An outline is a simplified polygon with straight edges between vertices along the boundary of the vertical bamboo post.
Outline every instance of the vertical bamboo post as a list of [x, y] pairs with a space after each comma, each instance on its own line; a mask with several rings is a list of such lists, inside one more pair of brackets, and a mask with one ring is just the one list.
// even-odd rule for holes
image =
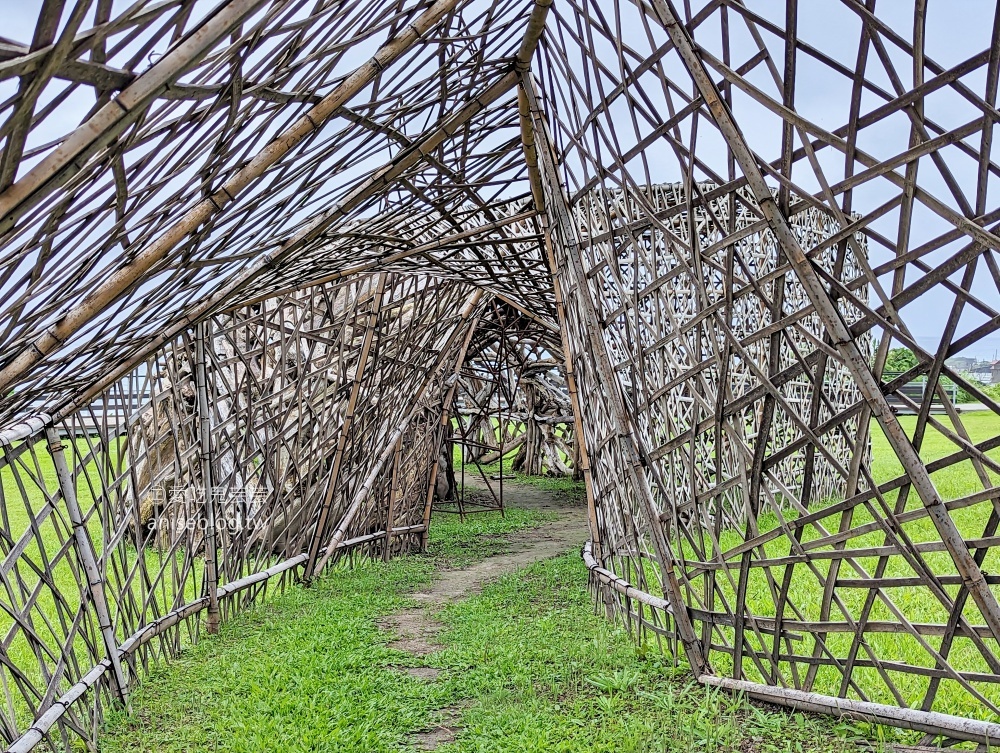
[[50, 424], [45, 430], [49, 453], [53, 460], [59, 486], [71, 523], [76, 551], [85, 573], [92, 604], [96, 613], [106, 656], [111, 663], [112, 675], [112, 691], [118, 702], [127, 703], [127, 684], [121, 663], [106, 597], [103, 572], [98, 563], [96, 552], [86, 527], [60, 437], [55, 428]]
[[394, 537], [393, 528], [396, 509], [401, 493], [400, 467], [402, 458], [402, 436], [397, 441], [395, 446], [392, 476], [385, 532], [385, 541], [383, 553], [383, 561], [389, 560], [392, 541]]
[[209, 598], [205, 627], [208, 634], [214, 634], [218, 632], [220, 620], [220, 612], [218, 596], [218, 555], [215, 500], [215, 490], [213, 482], [213, 474], [210, 402], [208, 396], [206, 364], [206, 341], [209, 336], [209, 325], [206, 320], [197, 325], [195, 339], [195, 377], [199, 420], [198, 429], [199, 454], [204, 500], [204, 513], [206, 521], [205, 534], [205, 577], [206, 591]]

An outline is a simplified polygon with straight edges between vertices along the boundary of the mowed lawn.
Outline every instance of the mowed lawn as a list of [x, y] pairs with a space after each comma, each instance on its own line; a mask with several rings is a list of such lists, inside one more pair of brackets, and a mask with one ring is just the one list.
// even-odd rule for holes
[[[537, 512], [512, 509], [504, 519], [496, 513], [478, 514], [462, 525], [454, 516], [442, 517], [431, 533], [431, 555], [400, 557], [387, 563], [367, 561], [330, 573], [308, 589], [294, 588], [273, 602], [243, 614], [225, 625], [219, 637], [201, 642], [171, 666], [158, 669], [133, 697], [131, 713], [115, 713], [108, 719], [103, 751], [125, 751], [254, 753], [264, 750], [323, 753], [397, 751], [409, 748], [411, 734], [447, 723], [458, 727], [455, 741], [436, 749], [442, 753], [652, 752], [663, 753], [861, 753], [853, 740], [872, 728], [756, 707], [738, 697], [705, 688], [652, 647], [638, 648], [630, 634], [594, 611], [577, 552], [538, 563], [486, 586], [482, 593], [447, 607], [440, 615], [443, 650], [422, 658], [388, 646], [393, 637], [379, 626], [379, 617], [413, 604], [407, 593], [428, 582], [436, 569], [465, 565], [490, 553], [502, 533], [538, 525], [542, 520]], [[409, 676], [403, 666], [432, 666], [442, 674], [430, 680]]]

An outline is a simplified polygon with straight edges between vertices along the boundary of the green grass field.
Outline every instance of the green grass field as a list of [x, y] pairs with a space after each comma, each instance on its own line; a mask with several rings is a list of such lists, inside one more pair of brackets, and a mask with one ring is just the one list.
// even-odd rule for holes
[[[829, 573], [830, 560], [815, 561], [816, 574], [804, 565], [795, 565], [788, 598], [800, 611], [802, 620], [821, 620], [822, 582]], [[866, 636], [866, 644], [882, 660], [904, 662], [913, 666], [935, 667], [934, 660], [914, 637], [906, 634], [874, 633]], [[912, 623], [945, 623], [949, 611], [924, 588], [902, 587], [889, 590], [893, 605]], [[957, 499], [984, 489], [971, 463], [966, 461], [932, 474], [934, 482], [945, 500]], [[942, 681], [934, 709], [951, 714], [983, 718], [990, 714], [954, 680]], [[872, 474], [877, 484], [899, 477], [903, 470], [878, 424], [872, 423]], [[747, 587], [747, 609], [757, 616], [774, 616], [775, 600], [763, 568], [752, 568]], [[960, 532], [968, 538], [982, 536], [989, 502], [953, 511], [952, 516]], [[928, 686], [928, 678], [890, 670], [891, 679], [907, 704], [918, 707]], [[957, 670], [985, 672], [983, 658], [968, 639], [958, 639], [953, 646], [948, 660]], [[854, 676], [871, 700], [894, 705], [898, 702], [873, 668], [856, 668]], [[963, 421], [974, 443], [1000, 434], [1000, 421], [989, 413], [963, 415]], [[927, 463], [954, 452], [955, 445], [935, 430], [928, 430], [920, 454]], [[932, 522], [925, 516], [902, 524], [898, 531], [917, 543], [940, 540]], [[861, 613], [869, 590], [860, 588], [838, 588], [838, 594], [847, 612], [855, 620]], [[840, 673], [833, 667], [820, 667], [813, 690], [828, 695], [840, 694]], [[832, 654], [843, 658], [850, 650], [855, 637], [850, 633], [830, 633], [825, 641]], [[924, 553], [924, 559], [938, 576], [956, 573], [947, 552]], [[886, 542], [885, 532], [873, 531], [849, 540], [850, 549], [881, 546]], [[760, 556], [783, 557], [791, 553], [790, 541], [782, 535], [766, 543]], [[887, 560], [885, 577], [912, 577], [915, 571], [898, 555]], [[882, 600], [874, 601], [868, 620], [898, 622], [898, 618]], [[734, 548], [743, 542], [742, 531], [725, 530], [719, 540], [721, 552]], [[732, 581], [719, 577], [719, 589], [731, 605], [735, 600], [737, 571], [732, 571]], [[777, 513], [770, 511], [759, 516], [759, 530], [764, 533], [781, 527]], [[1000, 689], [994, 683], [972, 683], [986, 698], [1000, 706]], [[732, 657], [717, 653], [712, 664], [720, 674], [732, 674]], [[1000, 551], [990, 551], [982, 567], [990, 573], [1000, 569]], [[852, 524], [858, 527], [875, 519], [865, 507], [854, 510]], [[876, 571], [878, 557], [859, 557], [857, 563], [869, 576]], [[748, 679], [763, 679], [750, 658], [744, 658], [744, 673]], [[982, 624], [982, 619], [970, 598], [964, 610], [971, 623]], [[773, 582], [780, 585], [785, 575], [785, 565], [768, 568]], [[774, 649], [770, 637], [762, 643], [752, 634], [748, 639], [763, 653]], [[807, 543], [821, 537], [818, 528], [806, 527], [801, 542]], [[863, 575], [846, 564], [840, 569], [839, 578], [859, 578]], [[830, 532], [835, 532], [840, 521], [840, 514], [820, 522]], [[911, 438], [916, 417], [903, 415], [900, 421]], [[911, 490], [905, 509], [920, 509], [921, 502]], [[941, 648], [941, 637], [928, 636], [925, 642], [935, 650]], [[835, 605], [829, 619], [843, 622], [843, 612]], [[896, 504], [898, 491], [889, 492], [885, 501], [890, 507]], [[781, 514], [786, 521], [793, 521], [797, 515], [786, 509]], [[786, 661], [781, 667], [787, 678], [792, 677], [792, 668]], [[958, 592], [958, 585], [943, 587], [952, 597]], [[722, 629], [731, 644], [734, 639], [733, 629]], [[694, 551], [685, 543], [685, 555], [695, 560]], [[807, 637], [805, 654], [812, 650], [811, 638]], [[1000, 450], [993, 450], [989, 455], [1000, 461]], [[796, 668], [801, 676], [807, 668], [801, 664]], [[862, 647], [861, 658], [869, 658]], [[738, 566], [738, 557], [729, 561]]]
[[[499, 753], [521, 751], [626, 751], [801, 753], [848, 753], [857, 749], [848, 739], [871, 730], [812, 717], [763, 710], [724, 693], [709, 691], [671, 668], [669, 661], [655, 652], [638, 649], [626, 631], [595, 615], [576, 552], [538, 564], [487, 586], [482, 594], [457, 603], [442, 612], [444, 651], [419, 659], [388, 647], [391, 636], [378, 629], [378, 618], [412, 603], [406, 593], [428, 581], [435, 569], [465, 563], [484, 554], [481, 535], [501, 533], [538, 524], [540, 514], [510, 509], [505, 519], [494, 513], [473, 516], [464, 526], [455, 517], [442, 518], [431, 532], [431, 556], [400, 557], [386, 564], [371, 561], [327, 575], [310, 589], [298, 588], [229, 622], [218, 637], [198, 644], [171, 666], [158, 669], [133, 696], [133, 713], [119, 712], [108, 718], [104, 751], [223, 751], [230, 753], [282, 750], [291, 752], [398, 751], [405, 747], [408, 734], [433, 726], [442, 708], [460, 709], [462, 728], [455, 742], [437, 750]], [[425, 663], [444, 671], [435, 681], [417, 680], [393, 667]]]
[[[225, 630], [222, 639], [209, 641], [184, 653], [179, 672], [172, 668], [157, 669], [157, 679], [140, 689], [136, 699], [136, 713], [144, 718], [120, 717], [112, 722], [113, 740], [125, 741], [121, 735], [146, 734], [143, 726], [164, 717], [165, 730], [174, 735], [182, 726], [185, 731], [179, 740], [193, 734], [183, 717], [190, 712], [190, 707], [182, 705], [202, 697], [202, 690], [224, 680], [211, 694], [212, 702], [219, 710], [200, 710], [195, 718], [210, 720], [221, 729], [229, 729], [218, 721], [221, 717], [229, 718], [228, 724], [239, 727], [231, 747], [218, 748], [228, 750], [253, 749], [252, 742], [255, 738], [270, 739], [271, 727], [252, 713], [241, 719], [245, 709], [242, 705], [254, 699], [263, 707], [279, 702], [289, 706], [283, 710], [291, 715], [315, 713], [314, 705], [319, 701], [303, 701], [306, 707], [296, 711], [294, 695], [284, 694], [280, 700], [273, 696], [275, 688], [265, 683], [252, 692], [239, 691], [243, 695], [235, 698], [227, 697], [226, 688], [237, 689], [244, 675], [257, 676], [250, 666], [272, 667], [274, 661], [292, 662], [296, 672], [315, 673], [334, 672], [338, 678], [355, 674], [358, 682], [364, 683], [364, 691], [343, 691], [335, 687], [323, 689], [323, 698], [332, 693], [337, 699], [332, 707], [344, 712], [342, 718], [331, 715], [327, 723], [339, 725], [334, 733], [324, 727], [322, 733], [323, 739], [355, 741], [349, 745], [362, 745], [362, 740], [376, 740], [375, 749], [383, 745], [395, 745], [407, 731], [417, 728], [427, 721], [419, 713], [420, 704], [413, 706], [407, 693], [421, 692], [419, 688], [407, 686], [409, 679], [380, 673], [379, 657], [385, 657], [384, 638], [359, 637], [363, 632], [357, 626], [369, 626], [376, 616], [405, 602], [405, 592], [427, 579], [435, 567], [464, 564], [490, 554], [497, 545], [495, 540], [479, 537], [479, 533], [493, 531], [495, 526], [528, 526], [538, 521], [518, 518], [518, 511], [509, 511], [506, 522], [492, 521], [493, 515], [473, 516], [464, 525], [450, 515], [436, 519], [432, 531], [432, 540], [437, 548], [435, 556], [428, 558], [402, 558], [385, 566], [365, 562], [350, 572], [339, 571], [336, 576], [324, 580], [322, 586], [305, 593], [297, 589], [249, 615], [237, 617]], [[629, 694], [621, 691], [617, 700], [598, 694], [591, 697], [603, 684], [613, 688], [618, 682], [630, 684], [629, 675], [614, 676], [615, 666], [624, 673], [635, 662], [641, 677], [632, 688], [646, 688], [645, 682], [654, 682], [654, 676], [670, 684], [669, 702], [665, 696], [656, 702], [665, 704], [664, 717], [655, 717], [661, 721], [675, 719], [670, 714], [701, 714], [702, 723], [710, 726], [713, 713], [722, 730], [730, 720], [735, 729], [749, 715], [757, 714], [757, 710], [719, 698], [714, 699], [699, 688], [688, 688], [680, 678], [671, 679], [665, 665], [659, 660], [628, 655], [628, 642], [600, 618], [584, 617], [584, 611], [589, 615], [588, 598], [584, 590], [585, 577], [575, 554], [550, 566], [544, 563], [533, 569], [536, 584], [552, 583], [556, 591], [551, 600], [542, 591], [531, 597], [546, 609], [558, 610], [563, 608], [553, 599], [567, 597], [575, 606], [570, 612], [559, 616], [572, 624], [566, 635], [546, 638], [569, 650], [575, 636], [584, 643], [596, 641], [605, 652], [612, 641], [614, 662], [603, 664], [611, 679], [585, 683], [580, 693], [581, 703], [597, 702], [609, 704], [608, 711], [618, 716], [632, 714], [635, 718], [625, 724], [636, 741], [644, 739], [660, 740], [644, 726], [637, 708], [630, 709], [624, 698]], [[5, 525], [15, 540], [27, 529], [31, 516], [44, 503], [40, 494], [29, 495], [29, 509], [21, 501], [21, 490], [10, 469], [0, 469], [3, 484]], [[528, 618], [514, 617], [518, 605], [512, 601], [506, 614], [501, 615], [486, 597], [494, 590], [489, 590], [478, 600], [470, 600], [468, 609], [478, 610], [476, 635], [485, 635], [507, 623], [515, 623], [526, 635], [533, 630], [530, 609]], [[982, 489], [981, 484], [970, 463], [966, 462], [934, 474], [934, 480], [945, 499], [954, 499]], [[920, 589], [897, 589], [893, 595], [910, 620], [923, 622], [942, 621], [946, 616], [941, 606]], [[929, 664], [925, 654], [903, 635], [870, 635], [869, 642], [878, 654], [917, 664]], [[877, 426], [873, 424], [872, 441], [873, 458], [872, 471], [876, 481], [881, 483], [898, 475], [902, 470]], [[939, 710], [962, 715], [982, 716], [983, 708], [959, 688], [945, 682], [939, 694]], [[805, 613], [817, 613], [819, 591], [814, 578], [799, 569], [793, 581], [792, 597]], [[967, 414], [962, 418], [974, 442], [1000, 434], [1000, 420], [988, 414]], [[580, 716], [588, 706], [559, 705], [558, 713], [548, 706], [545, 713], [555, 715], [545, 723], [553, 741], [568, 733], [563, 726], [575, 717], [568, 710]], [[72, 574], [65, 562], [54, 570], [54, 582], [58, 589], [68, 595], [62, 608], [67, 615], [75, 609], [79, 596]], [[961, 532], [968, 536], [981, 536], [984, 523], [980, 506], [954, 511], [954, 518]], [[37, 659], [24, 643], [15, 639], [8, 652], [13, 662], [34, 677], [38, 676]], [[530, 479], [532, 483], [564, 496], [581, 498], [583, 486], [568, 479]], [[926, 437], [921, 453], [925, 460], [931, 461], [952, 451], [951, 443], [932, 429]], [[761, 579], [752, 583], [748, 597], [753, 608], [760, 614], [767, 614], [773, 607], [769, 590]], [[45, 550], [51, 553], [66, 536], [65, 525], [50, 518], [41, 530]], [[982, 659], [959, 641], [952, 653], [952, 662], [960, 668], [981, 669]], [[392, 708], [393, 698], [398, 696], [401, 709], [397, 724], [384, 727], [363, 714], [374, 714], [385, 708]], [[51, 490], [55, 488], [55, 477], [46, 455], [40, 451], [38, 464], [28, 470]], [[906, 533], [916, 541], [937, 540], [937, 534], [925, 519], [906, 524]], [[912, 703], [921, 697], [926, 682], [917, 678], [901, 679], [901, 689], [906, 699]], [[323, 646], [324, 660], [346, 651], [344, 658], [320, 666], [316, 657], [302, 656], [302, 641], [313, 645], [315, 653], [318, 640]], [[816, 690], [836, 694], [838, 684], [832, 674], [821, 671]], [[58, 611], [50, 591], [44, 591], [38, 602], [39, 612], [54, 614]], [[276, 644], [275, 634], [281, 630], [285, 612], [296, 616], [286, 641]], [[787, 554], [788, 543], [777, 540], [766, 547], [768, 555], [781, 556]], [[836, 651], [847, 650], [850, 635], [830, 636], [829, 642]], [[950, 562], [944, 553], [927, 554], [928, 561], [939, 568], [949, 568]], [[845, 600], [855, 609], [864, 597], [864, 591], [845, 592]], [[352, 594], [363, 593], [374, 588], [371, 602], [352, 603]], [[859, 670], [860, 681], [879, 685], [872, 670]], [[275, 657], [270, 664], [253, 652], [264, 652], [270, 646], [275, 646]], [[985, 568], [995, 573], [1000, 565], [1000, 555], [993, 553]], [[350, 709], [352, 699], [366, 697], [367, 710]], [[500, 594], [504, 588], [517, 590], [527, 588], [524, 582], [514, 586], [505, 581], [495, 587]], [[280, 674], [293, 688], [309, 683], [294, 679], [296, 674]], [[871, 619], [889, 619], [883, 606], [877, 604]], [[774, 719], [763, 717], [757, 722], [765, 727], [787, 717], [778, 714]], [[542, 672], [544, 662], [525, 665], [524, 672]], [[86, 489], [80, 489], [81, 503], [86, 509], [92, 501]], [[874, 533], [867, 535], [872, 545], [882, 544], [884, 535]], [[739, 535], [733, 531], [730, 541], [722, 541], [723, 550], [739, 541]], [[434, 697], [422, 697], [428, 714], [433, 712]], [[680, 699], [696, 692], [694, 706], [689, 708]], [[464, 607], [460, 606], [450, 612], [449, 620], [459, 620]], [[894, 702], [887, 694], [872, 693], [872, 700]], [[912, 432], [914, 421], [913, 417], [902, 417], [907, 432]], [[987, 684], [983, 691], [999, 704], [1000, 698]], [[193, 577], [186, 592], [185, 597], [191, 597], [197, 592]], [[484, 742], [478, 747], [463, 747], [463, 750], [496, 749]], [[199, 663], [206, 663], [205, 672], [217, 672], [219, 677], [214, 678], [201, 672]], [[245, 660], [234, 655], [242, 646], [248, 647]], [[297, 664], [300, 659], [318, 662], [315, 668]], [[101, 537], [97, 528], [92, 528], [95, 542], [100, 548]], [[202, 749], [193, 743], [188, 747], [162, 748], [173, 750]], [[584, 736], [598, 749], [606, 743]], [[500, 463], [496, 463], [486, 471], [495, 474], [500, 471]], [[909, 573], [893, 571], [899, 564], [893, 562], [887, 575]], [[43, 558], [38, 549], [28, 550], [40, 562]], [[344, 634], [333, 624], [345, 619]], [[862, 562], [869, 571], [875, 567], [875, 560]], [[854, 523], [863, 521], [864, 512], [859, 510]], [[233, 670], [227, 669], [226, 656], [234, 661]], [[300, 625], [298, 615], [313, 615]], [[786, 750], [776, 741], [776, 747], [759, 750]], [[990, 455], [1000, 460], [1000, 450], [994, 450]], [[909, 507], [918, 505], [916, 498], [911, 496]], [[147, 697], [156, 708], [152, 711], [147, 708]], [[387, 705], [383, 707], [379, 700], [384, 692]], [[372, 669], [365, 668], [368, 660], [373, 660]], [[145, 552], [147, 557], [157, 558], [154, 552]], [[171, 697], [170, 688], [177, 691], [175, 699]], [[807, 532], [806, 541], [817, 534]], [[341, 591], [343, 583], [354, 584]], [[490, 620], [498, 621], [498, 625], [490, 627]], [[151, 735], [159, 728], [154, 726], [149, 729]], [[535, 744], [529, 740], [523, 744], [529, 747]], [[189, 682], [188, 674], [199, 680]], [[937, 638], [929, 641], [932, 645], [941, 640]], [[216, 651], [222, 664], [215, 662]], [[156, 692], [165, 694], [157, 701]], [[175, 712], [181, 715], [169, 722]], [[663, 749], [672, 750], [665, 741]], [[722, 672], [730, 668], [716, 666]], [[824, 750], [816, 747], [801, 750]], [[481, 723], [488, 726], [489, 720], [485, 719]], [[807, 726], [814, 722], [803, 720]], [[586, 661], [597, 661], [593, 656]]]

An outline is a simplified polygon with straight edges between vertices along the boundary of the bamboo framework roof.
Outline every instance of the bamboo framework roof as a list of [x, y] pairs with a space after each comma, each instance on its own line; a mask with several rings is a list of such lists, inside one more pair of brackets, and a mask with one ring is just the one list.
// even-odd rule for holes
[[[0, 38], [0, 609], [0, 738], [15, 751], [95, 739], [102, 705], [125, 696], [148, 668], [275, 585], [314, 576], [347, 550], [387, 557], [425, 545], [443, 441], [471, 390], [460, 386], [466, 363], [558, 361], [573, 414], [578, 466], [586, 481], [592, 540], [583, 554], [597, 592], [631, 627], [686, 661], [700, 681], [801, 708], [882, 720], [925, 733], [923, 743], [1000, 740], [1000, 536], [1000, 404], [949, 359], [992, 349], [1000, 322], [1000, 162], [992, 157], [1000, 63], [1000, 10], [980, 4], [703, 0], [158, 0], [40, 0], [21, 18], [23, 38]], [[902, 373], [885, 373], [890, 348], [908, 347], [917, 363]], [[982, 406], [973, 419], [954, 403], [953, 384]]]

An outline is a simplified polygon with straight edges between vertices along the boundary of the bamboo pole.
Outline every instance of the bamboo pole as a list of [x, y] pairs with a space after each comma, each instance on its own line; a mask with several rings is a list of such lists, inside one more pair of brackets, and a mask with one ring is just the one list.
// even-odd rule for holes
[[[193, 326], [264, 271], [275, 266], [306, 242], [319, 235], [336, 219], [347, 215], [351, 210], [389, 186], [407, 169], [416, 164], [448, 138], [452, 137], [466, 122], [498, 99], [517, 83], [515, 74], [507, 73], [477, 99], [465, 105], [457, 114], [441, 123], [422, 140], [375, 171], [340, 202], [319, 217], [307, 223], [274, 255], [266, 254], [254, 261], [249, 267], [188, 311], [150, 341], [139, 353], [100, 381], [80, 397], [56, 411], [54, 417], [57, 421], [85, 406], [97, 395], [181, 332]], [[342, 275], [337, 275], [332, 279], [341, 279]], [[354, 273], [365, 271], [355, 268]]]
[[460, 377], [460, 371], [480, 318], [476, 316], [469, 324], [466, 335], [455, 361], [453, 372], [449, 379], [448, 390], [442, 402], [441, 416], [439, 422], [436, 450], [433, 455], [433, 463], [429, 475], [429, 481], [423, 515], [424, 532], [421, 538], [421, 551], [427, 551], [430, 523], [437, 478], [440, 468], [440, 461], [441, 447], [447, 435], [447, 429], [450, 418], [450, 408], [455, 396]]
[[219, 628], [220, 614], [218, 595], [218, 572], [217, 513], [215, 505], [213, 474], [211, 411], [207, 385], [206, 362], [206, 342], [209, 338], [209, 320], [198, 325], [195, 332], [195, 376], [199, 422], [198, 429], [199, 456], [202, 480], [202, 491], [204, 495], [205, 537], [205, 582], [209, 604], [206, 621], [207, 634], [216, 634]]
[[117, 645], [105, 591], [104, 575], [98, 563], [97, 556], [79, 505], [72, 476], [66, 460], [63, 446], [57, 431], [50, 425], [45, 430], [49, 453], [52, 458], [58, 481], [59, 488], [72, 526], [75, 548], [87, 579], [88, 588], [102, 637], [105, 654], [112, 670], [112, 692], [120, 702], [127, 703], [128, 686], [117, 651]]
[[545, 194], [538, 165], [538, 155], [528, 98], [523, 81], [530, 76], [529, 72], [524, 75], [518, 89], [518, 104], [522, 145], [533, 199], [543, 231], [546, 257], [551, 276], [554, 296], [561, 337], [563, 363], [573, 414], [577, 450], [584, 480], [587, 498], [589, 527], [596, 556], [601, 557], [601, 535], [590, 463], [572, 354], [569, 346], [570, 338], [569, 325], [566, 318], [564, 297], [552, 246], [549, 216], [545, 203]]
[[53, 423], [51, 418], [48, 414], [40, 413], [25, 418], [7, 427], [0, 431], [0, 447], [11, 448], [17, 443], [37, 434]]
[[390, 557], [391, 544], [395, 534], [393, 526], [397, 504], [402, 495], [401, 484], [402, 438], [400, 436], [395, 445], [390, 495], [386, 517], [386, 539], [383, 551], [383, 561], [387, 562]]
[[51, 153], [0, 194], [0, 235], [6, 234], [19, 217], [78, 172], [91, 156], [114, 140], [127, 126], [138, 118], [153, 99], [205, 56], [218, 41], [228, 34], [247, 16], [265, 5], [265, 0], [231, 0], [212, 10], [196, 28], [63, 140]]
[[[72, 686], [42, 714], [38, 716], [30, 727], [6, 749], [6, 753], [27, 753], [35, 748], [74, 703], [78, 701], [85, 693], [94, 688], [104, 673], [143, 645], [185, 619], [208, 607], [209, 599], [205, 596], [170, 612], [137, 630], [107, 657], [97, 664]], [[304, 563], [307, 554], [301, 554], [267, 569], [225, 585], [219, 589], [220, 598], [226, 598]]]
[[[720, 688], [735, 693], [741, 693], [758, 700], [789, 708], [864, 721], [875, 724], [889, 725], [957, 739], [989, 744], [1000, 741], [1000, 724], [969, 719], [952, 715], [830, 696], [784, 687], [777, 687], [744, 680], [739, 680], [703, 673], [697, 677], [701, 684]], [[630, 599], [671, 614], [671, 607], [668, 601], [651, 595], [635, 587], [609, 570], [602, 568], [592, 554], [592, 542], [587, 542], [582, 549], [581, 556], [589, 572], [601, 582]]]
[[793, 688], [769, 686], [747, 681], [705, 674], [698, 677], [700, 684], [721, 688], [734, 693], [741, 693], [757, 700], [792, 709], [858, 720], [873, 724], [886, 725], [923, 732], [931, 735], [976, 742], [988, 747], [1000, 740], [1000, 724], [965, 718], [943, 713], [891, 706], [872, 702], [826, 696]]

